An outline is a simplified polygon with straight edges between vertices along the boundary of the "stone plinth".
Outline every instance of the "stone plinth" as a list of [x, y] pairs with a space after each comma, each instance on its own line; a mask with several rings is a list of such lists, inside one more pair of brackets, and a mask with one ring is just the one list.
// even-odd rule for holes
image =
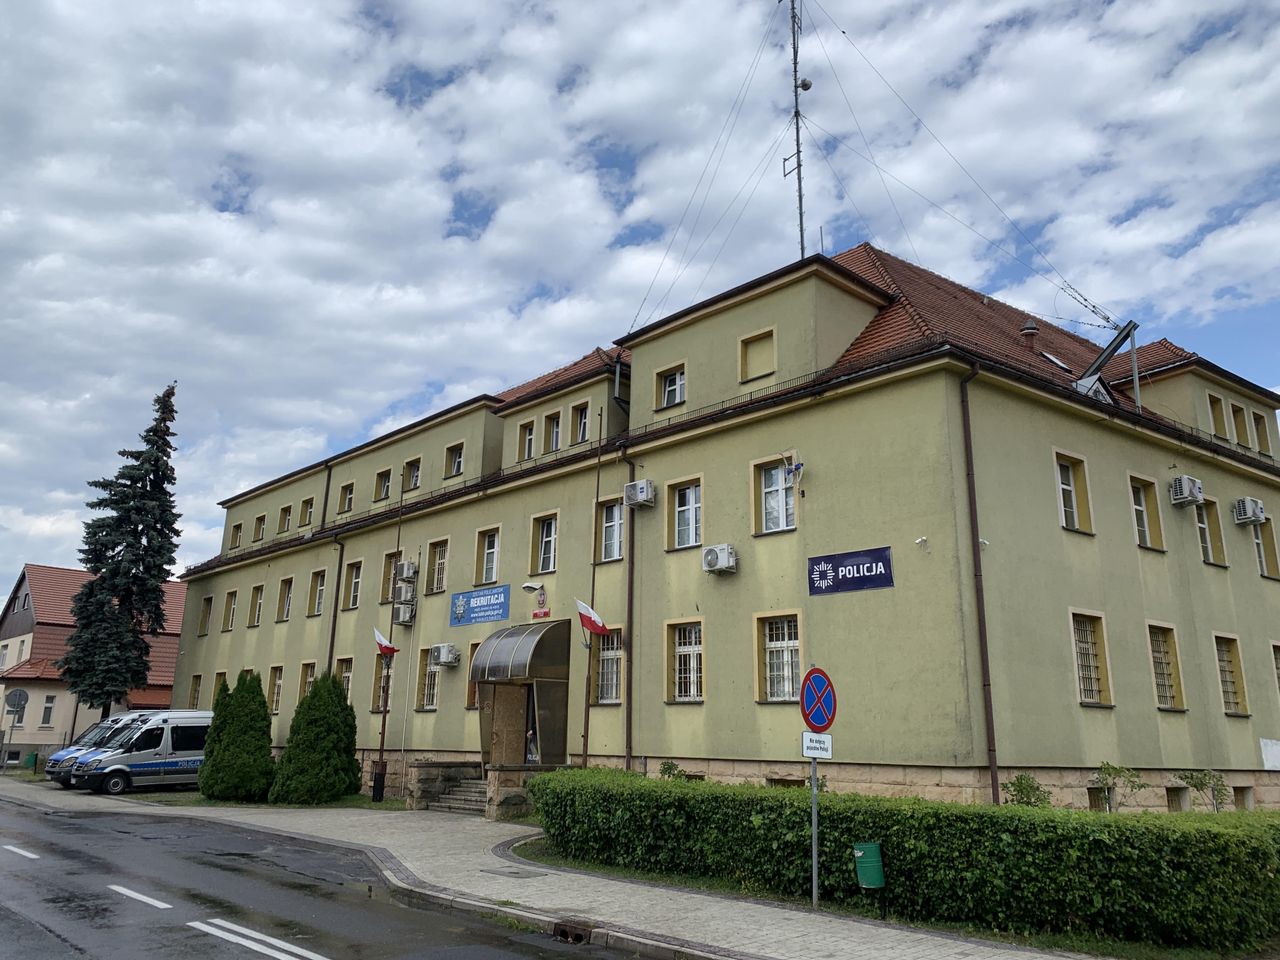
[[431, 803], [439, 799], [453, 784], [466, 779], [479, 779], [482, 775], [482, 764], [478, 761], [448, 760], [418, 761], [408, 764], [409, 793], [406, 803], [408, 810], [427, 810]]
[[485, 817], [490, 820], [501, 821], [518, 819], [530, 815], [533, 811], [527, 792], [528, 781], [535, 775], [561, 768], [554, 765], [536, 764], [490, 764], [487, 768], [487, 793]]

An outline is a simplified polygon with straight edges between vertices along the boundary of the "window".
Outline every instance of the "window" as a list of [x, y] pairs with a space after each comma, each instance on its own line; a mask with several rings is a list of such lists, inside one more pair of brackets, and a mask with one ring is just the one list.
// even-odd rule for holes
[[602, 563], [621, 559], [623, 554], [623, 540], [624, 508], [621, 500], [613, 500], [599, 505], [598, 512], [599, 538], [597, 560]]
[[1254, 794], [1253, 787], [1249, 786], [1232, 786], [1232, 795], [1233, 805], [1236, 810], [1246, 811], [1254, 809]]
[[290, 530], [292, 519], [292, 505], [285, 505], [279, 509], [278, 524], [278, 533], [284, 533]]
[[574, 444], [587, 442], [589, 438], [589, 405], [585, 402], [572, 407], [571, 411], [572, 427], [573, 431], [572, 440]]
[[201, 690], [202, 677], [199, 673], [192, 676], [189, 690], [187, 708], [192, 710], [198, 709]]
[[1216, 436], [1224, 439], [1228, 438], [1228, 430], [1224, 407], [1222, 399], [1210, 393], [1208, 398], [1212, 431]]
[[660, 409], [680, 404], [685, 401], [685, 370], [683, 364], [657, 373], [657, 401], [655, 406]]
[[262, 514], [257, 516], [254, 521], [252, 538], [255, 542], [263, 540], [265, 535], [266, 514]]
[[6, 643], [5, 645], [0, 645], [0, 667], [6, 666], [9, 647]]
[[1170, 628], [1158, 625], [1148, 625], [1149, 643], [1157, 704], [1160, 708], [1179, 710], [1184, 707], [1174, 631]]
[[614, 704], [621, 702], [621, 685], [623, 654], [621, 630], [613, 630], [606, 636], [600, 637], [593, 647], [596, 663], [595, 703]]
[[1087, 790], [1088, 802], [1090, 811], [1095, 812], [1106, 813], [1111, 811], [1114, 799], [1114, 788], [1110, 788], [1098, 786], [1089, 786]]
[[251, 591], [250, 610], [248, 626], [253, 627], [259, 626], [261, 622], [263, 599], [264, 585], [255, 585]]
[[1250, 447], [1248, 417], [1245, 408], [1232, 402], [1230, 408], [1236, 443], [1242, 446]]
[[1159, 499], [1155, 482], [1144, 478], [1129, 476], [1131, 502], [1134, 518], [1137, 542], [1139, 546], [1154, 549], [1164, 549], [1163, 533], [1159, 507]]
[[556, 568], [557, 530], [557, 515], [534, 518], [533, 525], [533, 552], [530, 569], [532, 573], [553, 573]]
[[344, 692], [344, 696], [348, 703], [350, 702], [350, 693], [351, 679], [353, 668], [353, 662], [352, 658], [339, 658], [335, 664], [335, 674], [342, 686]]
[[1066, 529], [1089, 533], [1092, 530], [1084, 461], [1059, 452], [1056, 456], [1056, 466], [1060, 500], [1060, 515], [1061, 525]]
[[395, 582], [395, 567], [401, 558], [401, 552], [394, 551], [384, 555], [380, 585], [380, 603], [387, 603], [392, 601]]
[[798, 617], [794, 615], [759, 617], [756, 621], [758, 659], [761, 682], [758, 689], [762, 700], [769, 702], [798, 702], [801, 678], [798, 631]]
[[446, 468], [446, 477], [460, 476], [464, 470], [464, 443], [457, 443], [446, 448], [445, 458]]
[[1272, 650], [1278, 691], [1280, 691], [1280, 645], [1273, 645]]
[[47, 694], [45, 698], [40, 721], [40, 726], [47, 727], [52, 725], [53, 712], [56, 701], [56, 695], [52, 694]]
[[[467, 692], [465, 704], [466, 708], [476, 708], [478, 704], [478, 686], [477, 682], [468, 680]], [[481, 643], [480, 641], [474, 641], [469, 645], [468, 668], [468, 678], [471, 674], [471, 666]]]
[[416, 709], [423, 710], [433, 710], [437, 708], [440, 666], [431, 662], [431, 649], [429, 647], [420, 651]]
[[421, 482], [421, 458], [414, 458], [405, 463], [402, 476], [402, 491], [408, 491], [418, 489]]
[[211, 596], [207, 596], [201, 599], [199, 620], [197, 630], [197, 636], [203, 636], [208, 634], [210, 624], [214, 598]]
[[392, 472], [389, 468], [377, 473], [375, 478], [374, 493], [374, 500], [379, 501], [384, 500], [389, 498], [391, 490], [391, 476]]
[[1256, 445], [1259, 452], [1267, 456], [1271, 456], [1270, 432], [1268, 428], [1267, 417], [1255, 411], [1252, 416]]
[[1216, 636], [1215, 641], [1219, 674], [1224, 711], [1229, 714], [1247, 714], [1248, 710], [1239, 654], [1238, 640], [1230, 637]]
[[446, 588], [446, 577], [448, 546], [448, 539], [431, 542], [427, 548], [427, 561], [424, 573], [425, 587], [425, 594], [443, 593]]
[[739, 339], [739, 375], [741, 383], [774, 373], [776, 369], [776, 358], [773, 330], [767, 330]]
[[242, 534], [243, 524], [237, 523], [232, 526], [230, 536], [229, 545], [229, 549], [236, 549], [240, 547], [242, 543]]
[[499, 532], [496, 528], [479, 532], [477, 536], [475, 579], [477, 585], [496, 582], [499, 544]]
[[701, 541], [701, 488], [700, 481], [675, 485], [670, 488], [672, 494], [668, 499], [670, 514], [669, 542], [672, 549], [677, 549], [699, 545]]
[[341, 486], [339, 491], [338, 506], [337, 513], [349, 512], [353, 509], [354, 499], [354, 482], [349, 482]]
[[207, 723], [198, 722], [191, 724], [178, 724], [171, 727], [172, 749], [176, 752], [201, 751], [205, 749], [209, 727]]
[[308, 611], [310, 616], [319, 616], [323, 611], [323, 605], [326, 573], [323, 569], [312, 573], [311, 577], [308, 601]]
[[299, 527], [308, 526], [312, 523], [314, 508], [314, 498], [305, 498], [301, 503], [300, 508]]
[[226, 671], [217, 671], [214, 676], [214, 697], [215, 703], [219, 691], [226, 686]]
[[271, 715], [279, 714], [282, 692], [283, 666], [278, 665], [270, 667], [268, 686], [268, 693]]
[[520, 461], [532, 459], [534, 455], [534, 425], [531, 421], [519, 426], [517, 461]]
[[559, 450], [561, 437], [561, 418], [559, 412], [545, 417], [544, 422], [544, 434], [543, 453], [552, 452]]
[[224, 632], [232, 630], [234, 626], [236, 609], [237, 591], [229, 591], [226, 595], [224, 601], [224, 608], [222, 624], [222, 629]]
[[288, 621], [290, 615], [293, 584], [293, 577], [281, 579], [278, 592], [276, 618], [278, 622]]
[[702, 624], [698, 622], [673, 624], [668, 628], [669, 658], [668, 699], [677, 702], [701, 702], [703, 698], [703, 665]]
[[362, 565], [362, 561], [355, 561], [347, 563], [343, 586], [343, 609], [354, 609], [359, 606]]
[[1280, 577], [1280, 565], [1277, 560], [1277, 551], [1272, 519], [1268, 518], [1261, 523], [1252, 525], [1252, 534], [1260, 575], [1273, 578]]
[[26, 700], [16, 706], [8, 706], [6, 699], [6, 708], [5, 713], [10, 726], [22, 727], [24, 723], [25, 719]]
[[1172, 813], [1186, 812], [1192, 809], [1189, 787], [1165, 787], [1167, 810]]
[[1072, 619], [1080, 703], [1098, 705], [1111, 703], [1102, 617], [1085, 614], [1072, 614]]
[[30, 593], [24, 593], [22, 597], [22, 610], [27, 610], [30, 606]]
[[1205, 563], [1225, 565], [1225, 556], [1217, 502], [1206, 498], [1205, 503], [1195, 505], [1195, 515], [1202, 558]]
[[313, 662], [306, 662], [301, 664], [298, 695], [299, 701], [310, 694], [316, 678], [316, 664]]
[[759, 512], [756, 529], [762, 534], [795, 529], [796, 524], [795, 509], [795, 490], [787, 471], [787, 465], [783, 460], [757, 466], [755, 472], [755, 489]]

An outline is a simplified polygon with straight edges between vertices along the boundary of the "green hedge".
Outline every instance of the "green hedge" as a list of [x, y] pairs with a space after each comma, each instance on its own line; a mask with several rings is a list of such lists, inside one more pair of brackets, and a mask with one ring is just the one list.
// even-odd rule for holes
[[[1225, 949], [1253, 946], [1280, 932], [1280, 820], [1263, 816], [1134, 814], [1102, 815], [1068, 810], [966, 805], [837, 794], [820, 795], [821, 898], [837, 902], [859, 898], [853, 855], [854, 842], [879, 841], [883, 846], [887, 908], [902, 918], [969, 923], [1013, 933], [1081, 931], [1118, 939]], [[549, 841], [560, 854], [580, 860], [657, 872], [729, 878], [747, 891], [806, 897], [810, 880], [809, 791], [732, 786], [694, 781], [656, 780], [609, 770], [567, 770], [535, 777], [529, 791]]]

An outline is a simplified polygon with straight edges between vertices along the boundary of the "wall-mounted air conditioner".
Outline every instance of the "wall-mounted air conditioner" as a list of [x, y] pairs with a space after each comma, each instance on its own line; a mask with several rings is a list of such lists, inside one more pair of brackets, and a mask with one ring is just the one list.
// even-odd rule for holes
[[432, 665], [453, 667], [459, 665], [461, 661], [461, 651], [452, 644], [439, 644], [431, 646], [430, 660]]
[[395, 603], [393, 606], [393, 622], [397, 624], [404, 625], [410, 624], [414, 621], [415, 609], [414, 604], [408, 603]]
[[1262, 523], [1267, 519], [1263, 503], [1260, 499], [1251, 497], [1244, 497], [1236, 500], [1233, 507], [1233, 518], [1236, 524], [1246, 525]]
[[415, 578], [417, 573], [417, 565], [412, 561], [406, 560], [396, 562], [394, 569], [394, 575], [397, 580], [411, 580]]
[[704, 572], [715, 573], [729, 573], [736, 572], [736, 565], [737, 561], [735, 549], [730, 544], [719, 544], [706, 547], [702, 552], [702, 568]]
[[1181, 506], [1197, 504], [1202, 504], [1204, 500], [1203, 485], [1201, 481], [1188, 475], [1178, 475], [1173, 478], [1170, 485], [1170, 493], [1171, 501], [1174, 506]]
[[624, 485], [623, 494], [624, 505], [632, 507], [653, 506], [655, 502], [655, 486], [651, 480], [641, 479]]
[[412, 583], [396, 583], [393, 589], [393, 600], [399, 604], [412, 604], [415, 600], [415, 585]]

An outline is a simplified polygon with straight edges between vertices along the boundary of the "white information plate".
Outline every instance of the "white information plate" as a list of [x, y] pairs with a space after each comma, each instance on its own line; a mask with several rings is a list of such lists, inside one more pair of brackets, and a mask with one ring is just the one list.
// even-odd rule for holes
[[1268, 739], [1260, 739], [1260, 743], [1263, 765], [1263, 769], [1275, 771], [1280, 769], [1280, 740]]
[[805, 730], [802, 734], [802, 757], [833, 760], [832, 735], [815, 733]]

